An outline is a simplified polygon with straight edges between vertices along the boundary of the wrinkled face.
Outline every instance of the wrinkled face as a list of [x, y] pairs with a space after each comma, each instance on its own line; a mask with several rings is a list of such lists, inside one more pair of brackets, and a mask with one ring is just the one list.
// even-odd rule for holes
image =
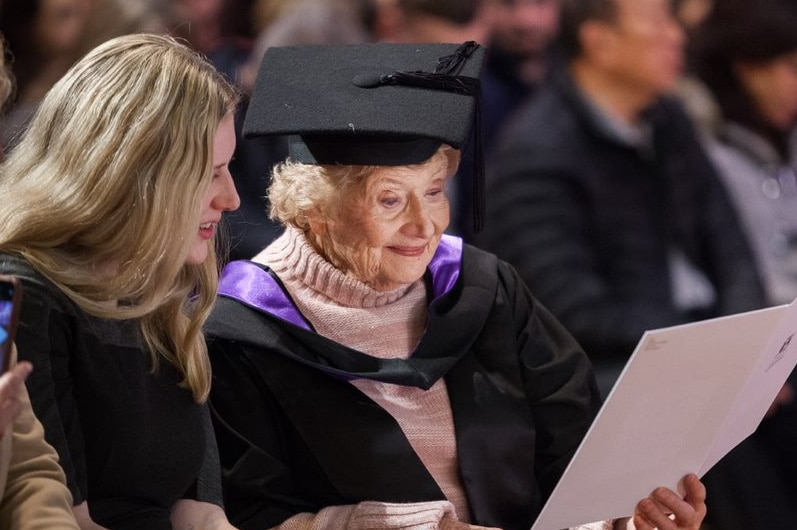
[[748, 63], [737, 65], [736, 71], [743, 86], [752, 97], [758, 110], [768, 123], [782, 131], [787, 131], [797, 124], [797, 50], [763, 63]]
[[606, 67], [610, 69], [613, 75], [646, 97], [655, 97], [672, 89], [681, 73], [684, 57], [684, 44], [685, 38], [683, 30], [673, 14], [670, 0], [615, 0], [617, 11], [616, 21], [603, 23], [608, 30], [603, 49]]
[[557, 32], [559, 19], [559, 5], [558, 0], [496, 0], [493, 12], [493, 42], [503, 50], [523, 58], [537, 56], [544, 53]]
[[188, 255], [186, 259], [186, 265], [197, 265], [203, 263], [207, 258], [210, 245], [223, 212], [237, 209], [240, 203], [228, 165], [233, 155], [236, 143], [233, 117], [231, 113], [222, 120], [216, 133], [213, 149], [213, 176], [203, 198], [200, 222]]
[[381, 167], [367, 177], [363, 186], [353, 188], [342, 202], [334, 219], [311, 220], [311, 226], [329, 260], [341, 269], [377, 290], [386, 291], [414, 282], [422, 277], [436, 250], [441, 237], [449, 222], [449, 204], [445, 191], [446, 182], [450, 173], [449, 163], [445, 156], [436, 156], [420, 166]]

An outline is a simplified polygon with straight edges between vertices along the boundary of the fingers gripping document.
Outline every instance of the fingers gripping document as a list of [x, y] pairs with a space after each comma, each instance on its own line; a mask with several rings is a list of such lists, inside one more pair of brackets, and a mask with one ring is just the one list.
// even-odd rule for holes
[[797, 300], [791, 304], [684, 325], [648, 331], [643, 336], [580, 446], [531, 530], [557, 530], [595, 521], [630, 516], [637, 502], [659, 486], [666, 486], [678, 492], [678, 481], [688, 473], [704, 474], [734, 447], [754, 432], [797, 362], [797, 305]]

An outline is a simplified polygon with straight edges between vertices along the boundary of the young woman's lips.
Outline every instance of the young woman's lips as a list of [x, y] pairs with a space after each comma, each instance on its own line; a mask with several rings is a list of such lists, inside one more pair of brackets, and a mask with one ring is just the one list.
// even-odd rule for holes
[[215, 230], [215, 223], [211, 222], [207, 222], [209, 223], [204, 223], [200, 225], [199, 230], [199, 236], [205, 239], [210, 239], [213, 237]]

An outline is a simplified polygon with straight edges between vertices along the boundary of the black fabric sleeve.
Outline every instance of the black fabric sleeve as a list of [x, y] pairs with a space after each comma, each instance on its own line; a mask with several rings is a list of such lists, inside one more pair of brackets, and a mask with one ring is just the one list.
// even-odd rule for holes
[[196, 483], [195, 488], [191, 495], [186, 496], [204, 502], [208, 502], [223, 507], [223, 499], [221, 479], [221, 470], [217, 444], [210, 414], [210, 410], [208, 406], [203, 406], [203, 423], [205, 434], [205, 456]]
[[590, 361], [576, 341], [551, 313], [532, 296], [511, 266], [501, 262], [499, 276], [508, 298], [508, 304], [514, 316], [514, 336], [517, 342], [519, 367], [525, 395], [530, 406], [536, 431], [535, 474], [545, 500], [549, 496], [589, 428], [601, 404]]
[[23, 300], [17, 332], [16, 341], [20, 360], [30, 361], [35, 368], [26, 382], [34, 412], [44, 426], [46, 439], [56, 450], [75, 504], [79, 504], [86, 500], [87, 482], [84, 444], [75, 400], [72, 391], [70, 368], [71, 353], [79, 339], [74, 332], [74, 316], [65, 297], [36, 275], [17, 267], [6, 268], [7, 263], [2, 263], [3, 272], [17, 275], [23, 283]]
[[245, 355], [235, 343], [211, 338], [209, 345], [213, 366], [214, 378], [211, 392], [210, 409], [219, 450], [223, 484], [225, 510], [232, 524], [245, 530], [254, 529], [260, 530], [278, 525], [296, 513], [318, 511], [318, 507], [308, 505], [297, 499], [293, 492], [291, 464], [281, 449], [281, 441], [287, 438], [282, 433], [287, 422], [281, 424], [278, 420], [281, 413], [275, 400], [264, 386], [258, 383], [256, 370], [248, 366]]
[[[671, 303], [661, 303], [660, 296], [623, 296], [624, 287], [618, 288], [607, 280], [594, 234], [589, 204], [583, 194], [581, 178], [565, 169], [524, 168], [516, 159], [528, 157], [520, 145], [507, 153], [499, 168], [502, 172], [490, 189], [489, 218], [483, 241], [484, 245], [512, 264], [540, 301], [563, 321], [591, 357], [596, 360], [625, 360], [632, 351], [644, 330], [680, 323], [681, 318]], [[636, 286], [633, 278], [654, 274], [654, 270], [628, 270], [626, 285], [628, 289], [647, 287], [638, 281]], [[639, 253], [647, 251], [648, 244], [640, 243]], [[628, 267], [634, 267], [634, 260], [627, 259]]]
[[[682, 109], [666, 100], [655, 110], [655, 153], [642, 156], [634, 149], [604, 140], [577, 119], [560, 98], [550, 97], [541, 105], [528, 109], [508, 132], [495, 159], [489, 183], [488, 222], [478, 243], [512, 264], [538, 299], [562, 321], [594, 361], [625, 361], [645, 330], [680, 324], [701, 316], [724, 315], [762, 307], [763, 293], [750, 249], [732, 206]], [[669, 248], [680, 248], [714, 285], [719, 304], [697, 315], [675, 306], [670, 291]], [[546, 119], [555, 124], [550, 131], [539, 131], [535, 125]]]

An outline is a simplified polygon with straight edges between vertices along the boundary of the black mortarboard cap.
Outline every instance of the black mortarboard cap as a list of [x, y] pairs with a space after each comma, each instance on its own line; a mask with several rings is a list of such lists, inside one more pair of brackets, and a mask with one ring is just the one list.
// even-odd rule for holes
[[474, 127], [474, 225], [480, 230], [484, 213], [484, 180], [481, 150], [479, 73], [483, 62], [484, 49], [474, 42], [460, 44], [422, 44], [374, 43], [354, 45], [321, 45], [273, 47], [265, 53], [244, 122], [243, 133], [246, 138], [265, 135], [286, 135], [291, 137], [291, 158], [304, 163], [358, 165], [407, 165], [426, 161], [443, 142], [461, 150], [465, 146]]

